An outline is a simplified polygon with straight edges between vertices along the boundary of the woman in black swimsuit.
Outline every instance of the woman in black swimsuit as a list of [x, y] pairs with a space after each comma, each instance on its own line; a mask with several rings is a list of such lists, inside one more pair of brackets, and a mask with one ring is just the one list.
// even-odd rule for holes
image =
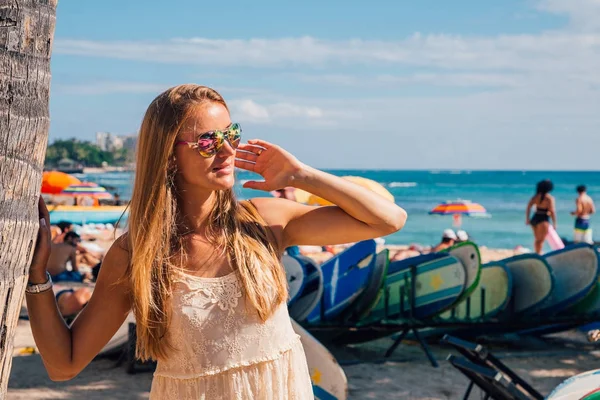
[[[536, 253], [542, 254], [542, 247], [548, 233], [550, 220], [551, 218], [555, 229], [557, 225], [556, 223], [555, 202], [554, 198], [549, 194], [553, 189], [553, 183], [549, 180], [543, 180], [538, 183], [536, 193], [530, 200], [527, 206], [526, 213], [526, 224], [532, 226], [534, 237], [534, 248]], [[530, 211], [535, 204], [536, 211], [530, 219]]]

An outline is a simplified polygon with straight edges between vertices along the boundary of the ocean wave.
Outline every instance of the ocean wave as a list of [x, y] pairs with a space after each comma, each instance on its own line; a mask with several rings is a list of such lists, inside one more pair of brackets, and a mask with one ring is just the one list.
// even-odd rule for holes
[[392, 182], [388, 184], [388, 187], [392, 188], [399, 187], [416, 187], [418, 184], [415, 182]]
[[464, 174], [469, 175], [473, 172], [470, 170], [431, 170], [430, 169], [429, 174], [435, 175], [442, 174], [456, 175], [459, 175]]

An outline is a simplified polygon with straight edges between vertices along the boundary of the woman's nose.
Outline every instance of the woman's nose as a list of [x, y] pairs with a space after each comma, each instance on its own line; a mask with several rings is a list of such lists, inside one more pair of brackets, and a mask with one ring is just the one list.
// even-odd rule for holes
[[225, 157], [232, 156], [230, 155], [235, 155], [236, 151], [233, 147], [229, 141], [225, 140], [223, 145], [219, 152], [219, 155]]

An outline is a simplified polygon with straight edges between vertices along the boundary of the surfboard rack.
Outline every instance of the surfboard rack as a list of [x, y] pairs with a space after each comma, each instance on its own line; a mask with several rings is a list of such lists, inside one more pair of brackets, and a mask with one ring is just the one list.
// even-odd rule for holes
[[[439, 366], [437, 361], [433, 355], [430, 349], [419, 333], [419, 328], [413, 326], [409, 326], [403, 330], [399, 336], [395, 339], [393, 344], [386, 350], [385, 357], [389, 358], [406, 337], [406, 335], [412, 331], [414, 336], [417, 340], [432, 366], [436, 368]], [[417, 265], [410, 265], [410, 292], [408, 296], [409, 307], [408, 308], [408, 320], [414, 320], [416, 300], [415, 298], [416, 290]], [[385, 287], [384, 296], [385, 294], [385, 306], [384, 311], [386, 316], [389, 315], [389, 288]], [[400, 291], [400, 309], [402, 313], [405, 308], [404, 302], [405, 296], [405, 286], [401, 286]]]
[[469, 384], [462, 400], [468, 400], [475, 384], [486, 393], [485, 399], [508, 400], [543, 400], [544, 396], [535, 389], [481, 345], [462, 340], [446, 334], [442, 339], [441, 343], [449, 345], [458, 351], [463, 357], [449, 355], [447, 360], [470, 380]]

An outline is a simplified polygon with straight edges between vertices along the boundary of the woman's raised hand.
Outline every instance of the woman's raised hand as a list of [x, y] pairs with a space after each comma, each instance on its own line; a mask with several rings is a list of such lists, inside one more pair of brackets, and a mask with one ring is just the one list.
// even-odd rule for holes
[[235, 166], [239, 168], [257, 173], [263, 177], [264, 181], [248, 181], [242, 187], [259, 190], [270, 191], [283, 188], [287, 186], [293, 186], [294, 179], [302, 170], [305, 166], [299, 160], [290, 153], [278, 146], [262, 140], [254, 139], [256, 140], [249, 140], [247, 144], [240, 144], [237, 149]]

